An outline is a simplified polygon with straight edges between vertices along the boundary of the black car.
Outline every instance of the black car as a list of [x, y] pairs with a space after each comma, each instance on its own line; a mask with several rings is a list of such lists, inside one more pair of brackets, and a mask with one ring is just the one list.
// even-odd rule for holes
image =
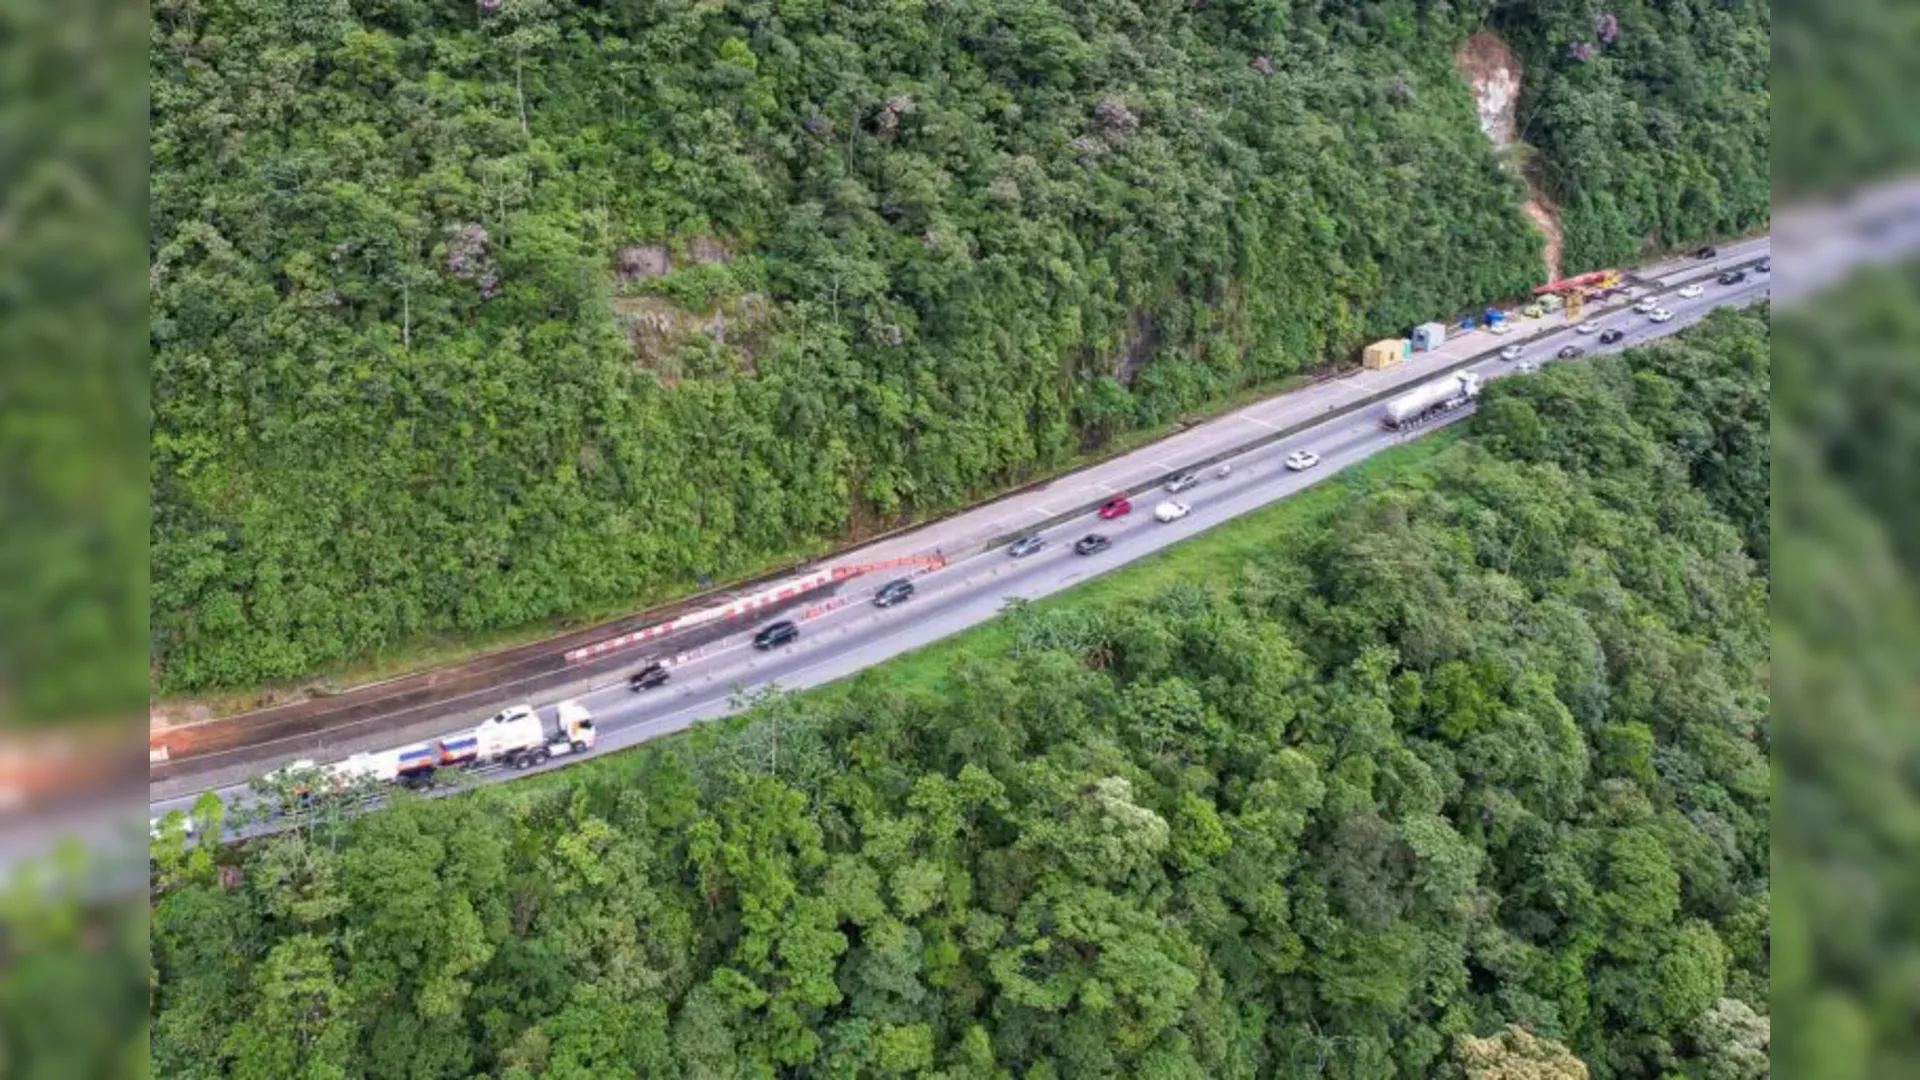
[[1730, 285], [1742, 282], [1746, 279], [1747, 275], [1745, 271], [1739, 270], [1734, 270], [1721, 274], [1717, 279], [1718, 283], [1722, 285]]
[[1014, 541], [1007, 550], [1010, 557], [1021, 558], [1041, 550], [1046, 544], [1046, 540], [1037, 534], [1029, 534]]
[[669, 681], [671, 673], [663, 663], [655, 662], [629, 676], [628, 685], [630, 690], [636, 692], [657, 687]]
[[754, 637], [753, 644], [756, 649], [767, 650], [789, 643], [799, 636], [798, 626], [795, 622], [783, 620], [764, 627]]
[[1577, 346], [1571, 345], [1567, 345], [1557, 351], [1556, 356], [1561, 359], [1572, 359], [1583, 355], [1585, 350]]
[[1693, 253], [1693, 257], [1697, 259], [1709, 259], [1717, 257], [1718, 253], [1717, 248], [1710, 246], [1705, 246], [1698, 249]]
[[1771, 269], [1771, 262], [1770, 257], [1759, 261], [1754, 268], [1756, 272], [1765, 273], [1769, 273]]
[[1110, 548], [1112, 541], [1107, 537], [1100, 534], [1089, 534], [1075, 543], [1074, 550], [1079, 555], [1091, 555]]
[[1598, 339], [1601, 344], [1611, 344], [1619, 341], [1624, 338], [1624, 331], [1617, 328], [1612, 328], [1604, 331], [1600, 334]]
[[1166, 492], [1177, 493], [1185, 491], [1197, 485], [1199, 481], [1198, 477], [1192, 472], [1182, 472], [1168, 478], [1164, 486]]
[[910, 598], [914, 595], [916, 588], [912, 581], [903, 578], [891, 581], [884, 585], [875, 593], [873, 601], [876, 606], [886, 608]]

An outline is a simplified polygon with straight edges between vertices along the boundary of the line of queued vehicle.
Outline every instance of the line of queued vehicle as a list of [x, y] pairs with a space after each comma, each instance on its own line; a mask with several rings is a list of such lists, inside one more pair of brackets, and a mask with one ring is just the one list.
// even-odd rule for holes
[[[1598, 320], [1589, 320], [1575, 326], [1575, 333], [1582, 335], [1596, 335], [1599, 344], [1610, 345], [1624, 340], [1626, 330], [1616, 327], [1604, 328]], [[1647, 317], [1652, 323], [1666, 323], [1675, 317], [1674, 312], [1662, 305], [1658, 297], [1649, 296], [1637, 301], [1632, 310]], [[1738, 285], [1748, 279], [1748, 271], [1736, 269], [1724, 272], [1715, 279], [1722, 286]], [[1586, 349], [1574, 343], [1560, 347], [1555, 353], [1557, 359], [1574, 359], [1585, 355]], [[1515, 344], [1500, 349], [1500, 357], [1507, 362], [1521, 361], [1525, 351], [1523, 346]], [[1681, 298], [1694, 299], [1704, 295], [1705, 286], [1695, 283], [1681, 287], [1676, 293]], [[1754, 272], [1767, 273], [1771, 268], [1771, 258], [1762, 258], [1753, 267]], [[1694, 254], [1698, 258], [1713, 258], [1718, 253], [1713, 248], [1702, 248]], [[1528, 360], [1520, 365], [1520, 371], [1537, 371], [1537, 365]]]
[[[791, 643], [799, 637], [798, 625], [789, 619], [764, 626], [753, 638], [753, 647], [763, 651]], [[901, 578], [884, 583], [873, 595], [872, 604], [884, 610], [911, 599], [917, 590], [911, 579]], [[628, 677], [629, 689], [637, 693], [663, 685], [671, 680], [671, 670], [664, 661], [653, 661]], [[1011, 542], [1006, 550], [1010, 558], [1026, 558], [1047, 548], [1048, 538], [1036, 532], [1023, 535]], [[1187, 518], [1192, 510], [1190, 503], [1177, 499], [1166, 499], [1154, 506], [1154, 518], [1163, 524]], [[1112, 548], [1112, 537], [1095, 531], [1079, 538], [1072, 547], [1077, 556], [1092, 556]], [[1114, 521], [1132, 514], [1133, 506], [1130, 498], [1121, 494], [1110, 499], [1097, 508], [1096, 515], [1100, 521]], [[1199, 485], [1200, 477], [1193, 471], [1180, 471], [1165, 478], [1161, 488], [1168, 494], [1181, 494]], [[1321, 462], [1318, 453], [1300, 448], [1283, 459], [1286, 469], [1297, 472], [1313, 468]], [[1222, 464], [1218, 474], [1222, 479], [1231, 474], [1231, 464]]]
[[[765, 651], [791, 643], [799, 638], [799, 627], [793, 620], [782, 620], [765, 626], [755, 634], [752, 643], [757, 650]], [[665, 685], [673, 677], [669, 665], [656, 659], [628, 677], [628, 688], [635, 693]], [[901, 578], [886, 582], [872, 596], [873, 605], [884, 610], [911, 599], [917, 590], [911, 579]], [[1018, 559], [1036, 554], [1048, 546], [1048, 539], [1039, 533], [1029, 533], [1015, 539], [1006, 549], [1009, 556]], [[1085, 535], [1074, 543], [1073, 550], [1082, 557], [1097, 554], [1112, 548], [1112, 537], [1097, 532]], [[1156, 520], [1165, 523], [1179, 520], [1191, 513], [1191, 506], [1179, 500], [1169, 499], [1158, 504], [1153, 512]], [[1101, 521], [1112, 521], [1129, 515], [1133, 508], [1129, 497], [1117, 496], [1098, 507], [1097, 516]], [[1201, 483], [1196, 473], [1183, 471], [1166, 478], [1163, 489], [1170, 494], [1185, 492]], [[1319, 457], [1310, 451], [1300, 450], [1286, 458], [1286, 468], [1297, 471], [1319, 464]], [[1231, 471], [1231, 465], [1223, 465], [1220, 472], [1223, 477]]]

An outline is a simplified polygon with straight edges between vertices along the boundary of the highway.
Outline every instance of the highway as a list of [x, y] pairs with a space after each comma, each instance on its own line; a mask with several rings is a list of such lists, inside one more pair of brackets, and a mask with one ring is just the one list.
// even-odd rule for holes
[[[150, 731], [150, 800], [236, 783], [285, 761], [303, 758], [330, 759], [436, 737], [518, 698], [546, 704], [605, 685], [645, 660], [698, 652], [732, 629], [724, 624], [673, 633], [650, 645], [572, 663], [564, 653], [646, 628], [693, 609], [684, 603], [444, 666], [203, 723], [163, 724]], [[760, 582], [763, 586], [789, 583], [803, 573], [934, 553], [958, 561], [1001, 546], [1018, 533], [1045, 528], [1118, 494], [1150, 487], [1175, 467], [1211, 463], [1293, 434], [1307, 425], [1413, 388], [1506, 343], [1565, 328], [1563, 316], [1515, 317], [1508, 336], [1454, 329], [1440, 348], [1413, 354], [1390, 368], [1325, 372], [1295, 387], [1190, 424], [1162, 438], [949, 514], [884, 535]], [[1671, 284], [1766, 255], [1770, 240], [1760, 237], [1722, 244], [1714, 260], [1679, 258], [1637, 272]]]
[[[720, 641], [674, 670], [671, 683], [636, 694], [619, 685], [580, 696], [595, 715], [601, 743], [588, 760], [734, 712], [741, 694], [767, 687], [802, 689], [834, 681], [992, 619], [1010, 598], [1035, 599], [1055, 594], [1312, 486], [1381, 451], [1440, 425], [1404, 432], [1387, 431], [1378, 421], [1382, 406], [1370, 405], [1229, 459], [1231, 471], [1223, 477], [1209, 464], [1196, 487], [1177, 496], [1151, 492], [1135, 496], [1132, 514], [1108, 523], [1090, 513], [1044, 528], [1045, 549], [1017, 560], [998, 547], [952, 560], [944, 569], [916, 578], [917, 596], [888, 610], [871, 605], [870, 596], [885, 580], [849, 582], [834, 599], [807, 610], [797, 642], [766, 653], [750, 646], [752, 627]], [[1589, 316], [1603, 328], [1620, 328], [1626, 337], [1608, 346], [1567, 327], [1527, 342], [1515, 362], [1498, 358], [1497, 347], [1522, 336], [1482, 336], [1487, 354], [1466, 368], [1489, 380], [1522, 375], [1528, 366], [1558, 363], [1553, 354], [1571, 342], [1593, 355], [1609, 353], [1677, 332], [1721, 305], [1746, 305], [1771, 294], [1771, 274], [1753, 273], [1741, 284], [1721, 287], [1709, 277], [1699, 298], [1681, 298], [1671, 285], [1768, 254], [1765, 239], [1723, 246], [1719, 259], [1675, 264], [1642, 273], [1661, 287], [1635, 289], [1626, 302], [1654, 294], [1676, 317], [1662, 325], [1623, 307]], [[153, 816], [192, 806], [195, 792], [156, 793], [149, 806]], [[1193, 507], [1188, 518], [1164, 525], [1153, 518], [1154, 505], [1172, 496]], [[1093, 531], [1112, 538], [1112, 548], [1084, 558], [1072, 552], [1073, 541]], [[1283, 458], [1297, 449], [1310, 449], [1322, 458], [1317, 468], [1297, 473], [1284, 469]], [[476, 773], [474, 783], [490, 783], [525, 775], [508, 769]], [[253, 798], [243, 784], [215, 788], [229, 802]], [[558, 758], [543, 768], [562, 768], [581, 758]]]

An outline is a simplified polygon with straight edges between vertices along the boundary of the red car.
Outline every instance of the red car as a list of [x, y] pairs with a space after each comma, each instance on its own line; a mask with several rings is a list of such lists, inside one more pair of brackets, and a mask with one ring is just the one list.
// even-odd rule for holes
[[1115, 497], [1103, 505], [1098, 512], [1098, 516], [1104, 520], [1112, 520], [1126, 515], [1131, 512], [1131, 505], [1128, 499], [1124, 497]]

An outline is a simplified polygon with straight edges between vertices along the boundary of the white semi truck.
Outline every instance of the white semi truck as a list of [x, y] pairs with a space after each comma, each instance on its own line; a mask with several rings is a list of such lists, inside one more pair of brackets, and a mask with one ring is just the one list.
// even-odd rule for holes
[[1423, 385], [1388, 402], [1381, 416], [1384, 427], [1395, 430], [1429, 420], [1469, 404], [1477, 398], [1481, 387], [1481, 376], [1473, 372], [1457, 372], [1443, 379]]
[[[321, 773], [340, 789], [366, 782], [420, 787], [430, 785], [439, 770], [501, 764], [523, 769], [541, 764], [553, 757], [590, 751], [597, 743], [597, 734], [590, 711], [576, 699], [559, 703], [554, 728], [547, 728], [532, 705], [516, 705], [501, 711], [467, 731], [390, 750], [362, 752], [326, 767]], [[312, 762], [297, 763], [312, 770]]]

